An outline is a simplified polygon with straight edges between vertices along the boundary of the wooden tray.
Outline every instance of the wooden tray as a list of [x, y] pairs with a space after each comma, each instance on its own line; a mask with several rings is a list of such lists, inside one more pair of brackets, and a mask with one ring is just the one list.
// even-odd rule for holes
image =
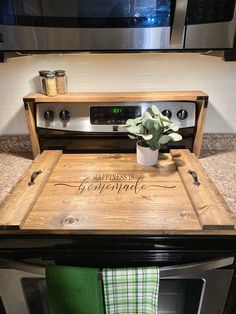
[[[152, 234], [159, 231], [173, 231], [230, 230], [234, 230], [234, 224], [230, 217], [229, 209], [194, 155], [187, 150], [172, 150], [170, 154], [161, 154], [158, 165], [151, 167], [137, 165], [135, 154], [67, 154], [63, 155], [61, 151], [45, 151], [37, 157], [25, 174], [5, 200], [0, 209], [0, 229], [48, 232], [78, 232], [82, 234]], [[43, 172], [36, 177], [34, 185], [28, 186], [32, 173], [39, 170]], [[194, 180], [189, 170], [196, 172], [200, 185], [194, 184]]]

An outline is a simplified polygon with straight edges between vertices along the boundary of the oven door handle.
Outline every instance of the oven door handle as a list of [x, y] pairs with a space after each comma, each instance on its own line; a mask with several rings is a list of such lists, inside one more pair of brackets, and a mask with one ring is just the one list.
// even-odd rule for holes
[[[181, 265], [162, 267], [159, 270], [161, 279], [178, 277], [195, 273], [198, 273], [213, 270], [232, 265], [234, 262], [234, 257], [229, 257], [220, 259], [197, 263], [193, 263]], [[13, 269], [31, 273], [34, 274], [45, 275], [45, 269], [42, 265], [13, 261], [5, 259], [0, 259], [0, 269]]]
[[0, 269], [12, 269], [20, 271], [27, 272], [33, 274], [45, 276], [45, 267], [38, 264], [34, 264], [23, 262], [14, 261], [6, 259], [0, 259]]
[[183, 48], [179, 46], [181, 45], [183, 39], [183, 35], [185, 27], [185, 21], [187, 12], [188, 0], [176, 0], [175, 12], [174, 14], [173, 25], [171, 33], [170, 44], [172, 47], [173, 48]]
[[160, 278], [164, 279], [165, 278], [171, 278], [183, 276], [195, 273], [206, 272], [204, 271], [209, 271], [232, 265], [234, 262], [234, 257], [228, 257], [226, 258], [218, 259], [214, 260], [210, 260], [205, 262], [196, 263], [192, 263], [188, 264], [171, 266], [163, 267], [160, 268]]

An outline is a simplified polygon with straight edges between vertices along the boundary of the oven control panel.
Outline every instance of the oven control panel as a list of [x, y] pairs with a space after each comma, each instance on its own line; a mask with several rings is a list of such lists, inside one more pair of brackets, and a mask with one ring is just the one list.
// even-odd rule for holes
[[127, 119], [133, 118], [141, 116], [142, 112], [142, 110], [141, 106], [93, 106], [95, 107], [90, 107], [90, 120], [91, 124], [116, 125], [125, 124]]
[[36, 103], [36, 113], [37, 127], [42, 128], [58, 130], [64, 130], [82, 132], [106, 132], [116, 132], [125, 133], [128, 131], [121, 126], [126, 123], [127, 119], [140, 116], [149, 108], [154, 105], [166, 116], [179, 126], [181, 128], [195, 127], [196, 123], [196, 103], [189, 101], [167, 101], [155, 102], [128, 102], [106, 103]]

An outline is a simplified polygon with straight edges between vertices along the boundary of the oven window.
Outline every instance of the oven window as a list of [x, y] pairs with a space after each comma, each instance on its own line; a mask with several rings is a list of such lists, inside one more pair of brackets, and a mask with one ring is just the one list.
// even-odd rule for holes
[[202, 279], [174, 279], [164, 280], [164, 279], [160, 281], [159, 298], [159, 307], [158, 314], [198, 314], [201, 304], [201, 297], [204, 287], [204, 283]]
[[[158, 314], [198, 314], [201, 304], [201, 297], [204, 285], [203, 280], [199, 279], [172, 279], [164, 280], [164, 279], [160, 281], [159, 297], [159, 309]], [[25, 297], [31, 314], [48, 314], [49, 312], [48, 299], [46, 281], [45, 279], [29, 278], [22, 278], [22, 285]]]
[[45, 27], [95, 27], [107, 28], [118, 27], [161, 27], [170, 26], [171, 22], [171, 17], [172, 7], [175, 1], [171, 0], [0, 0], [0, 23], [10, 25], [38, 26]]
[[188, 24], [192, 25], [197, 24], [215, 23], [222, 22], [228, 22], [232, 20], [234, 15], [235, 1], [236, 0], [206, 0], [208, 1], [202, 0], [189, 0], [188, 11]]
[[46, 279], [42, 278], [27, 278], [25, 277], [21, 279], [21, 281], [22, 287], [26, 302], [28, 306], [30, 314], [49, 314], [49, 310], [48, 297]]

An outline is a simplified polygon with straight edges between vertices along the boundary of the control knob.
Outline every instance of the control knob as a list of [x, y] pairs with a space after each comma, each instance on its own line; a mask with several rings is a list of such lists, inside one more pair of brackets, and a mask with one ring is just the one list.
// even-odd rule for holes
[[44, 113], [44, 117], [46, 121], [50, 122], [53, 121], [54, 117], [54, 112], [51, 110], [46, 110]]
[[186, 110], [182, 109], [177, 112], [177, 116], [179, 120], [185, 120], [188, 116], [188, 112]]
[[162, 114], [168, 118], [169, 120], [172, 116], [172, 115], [171, 111], [166, 109], [167, 110], [163, 110], [162, 113]]
[[68, 122], [70, 119], [70, 112], [66, 110], [62, 110], [60, 113], [60, 119], [64, 122]]

